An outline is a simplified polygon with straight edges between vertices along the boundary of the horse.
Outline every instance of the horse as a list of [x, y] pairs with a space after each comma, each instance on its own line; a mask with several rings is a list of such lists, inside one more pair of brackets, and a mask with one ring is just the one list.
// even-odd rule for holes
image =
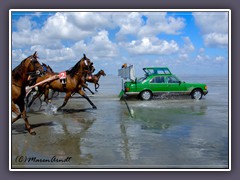
[[[26, 128], [30, 134], [34, 135], [36, 134], [29, 123], [27, 118], [25, 104], [24, 99], [26, 94], [26, 90], [25, 89], [29, 82], [28, 81], [28, 77], [30, 74], [33, 75], [40, 75], [43, 69], [42, 68], [41, 64], [38, 62], [37, 58], [37, 52], [36, 52], [32, 55], [31, 55], [22, 61], [17, 67], [12, 70], [12, 112], [14, 112], [17, 116], [13, 119], [12, 120], [12, 124], [22, 117], [24, 119]], [[18, 105], [19, 109], [17, 107]]]
[[47, 65], [44, 63], [42, 63], [42, 65], [44, 73], [54, 73], [53, 69], [48, 65]]
[[[89, 71], [89, 68], [91, 63], [90, 59], [87, 58], [85, 54], [84, 53], [84, 57], [77, 62], [74, 67], [69, 70], [65, 71], [66, 73], [66, 78], [65, 78], [63, 83], [62, 84], [61, 79], [57, 78], [43, 84], [42, 85], [42, 89], [44, 89], [44, 93], [45, 99], [44, 99], [47, 103], [49, 100], [48, 96], [49, 90], [50, 89], [60, 92], [64, 92], [66, 93], [63, 104], [59, 107], [58, 108], [57, 110], [59, 110], [66, 105], [72, 93], [76, 92], [80, 94], [83, 97], [92, 105], [93, 109], [97, 108], [92, 102], [87, 95], [83, 92], [82, 87], [88, 87], [85, 83], [85, 79], [86, 75]], [[46, 79], [54, 76], [58, 76], [58, 73], [47, 73], [46, 75], [37, 79], [37, 82], [40, 82]]]
[[[42, 87], [40, 85], [39, 87], [38, 85], [37, 92], [32, 98], [30, 102], [29, 101], [29, 96], [30, 96], [32, 92], [27, 95], [26, 100], [27, 104], [26, 102], [28, 108], [30, 108], [34, 101], [38, 98], [40, 99], [42, 105], [41, 96], [44, 94], [44, 90], [40, 90], [38, 89]], [[42, 74], [45, 75], [48, 73], [54, 73], [53, 69], [48, 65], [47, 65], [44, 63], [42, 63], [42, 66], [43, 70]], [[34, 83], [30, 83], [30, 85], [32, 85], [36, 83], [37, 77], [35, 80], [34, 78]], [[52, 95], [55, 93], [54, 91]]]
[[101, 69], [98, 73], [91, 76], [88, 76], [86, 79], [87, 82], [94, 83], [95, 89], [96, 93], [97, 91], [97, 90], [99, 87], [100, 86], [98, 82], [101, 76], [106, 76], [105, 72], [102, 70]]

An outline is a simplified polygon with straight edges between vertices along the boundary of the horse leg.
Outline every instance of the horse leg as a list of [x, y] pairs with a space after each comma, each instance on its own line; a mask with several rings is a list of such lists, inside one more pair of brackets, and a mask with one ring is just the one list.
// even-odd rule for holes
[[36, 135], [35, 131], [32, 129], [29, 123], [27, 118], [25, 104], [24, 105], [24, 100], [25, 99], [21, 100], [18, 104], [19, 107], [23, 118], [25, 122], [25, 126], [28, 131], [31, 135]]
[[68, 101], [71, 96], [72, 92], [70, 91], [71, 92], [67, 92], [63, 103], [57, 110], [58, 111], [59, 110], [66, 105]]
[[95, 90], [96, 92], [99, 87], [100, 86], [98, 82], [96, 82], [95, 86]]
[[44, 100], [48, 105], [48, 102], [51, 102], [51, 98], [50, 100], [48, 94], [49, 96], [49, 88], [45, 88], [44, 95]]
[[93, 94], [95, 93], [88, 87], [84, 87], [87, 89]]
[[[28, 108], [31, 107], [31, 106], [36, 99], [43, 94], [39, 92], [36, 92], [38, 93], [34, 95], [29, 104], [28, 102], [27, 105]], [[27, 99], [29, 97], [28, 95]]]
[[82, 90], [81, 88], [78, 92], [82, 97], [83, 97], [92, 105], [93, 109], [97, 109], [97, 108], [92, 102], [89, 98]]
[[89, 90], [93, 95], [95, 93], [89, 88], [87, 84], [83, 84], [82, 87], [85, 92], [85, 88]]
[[15, 104], [15, 103], [12, 102], [12, 112], [13, 112], [18, 116], [13, 119], [12, 120], [12, 124], [17, 121], [17, 120], [21, 118], [21, 114]]

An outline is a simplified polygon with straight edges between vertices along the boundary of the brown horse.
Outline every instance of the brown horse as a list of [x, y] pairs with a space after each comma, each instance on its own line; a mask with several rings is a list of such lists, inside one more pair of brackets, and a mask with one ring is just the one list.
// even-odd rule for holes
[[[41, 98], [41, 97], [44, 93], [44, 89], [41, 89], [45, 86], [40, 86], [42, 85], [38, 86], [38, 90], [36, 94], [32, 97], [31, 101], [29, 103], [29, 97], [31, 94], [29, 93], [26, 98], [26, 103], [28, 108], [31, 107], [31, 106], [33, 103], [38, 97]], [[47, 65], [44, 63], [42, 63], [43, 70], [42, 74], [45, 75], [48, 73], [54, 73], [53, 69], [48, 65]], [[30, 85], [32, 85], [36, 83], [37, 77], [36, 79], [32, 78], [28, 81], [30, 81]], [[34, 83], [31, 82], [34, 81]], [[42, 101], [41, 102], [42, 104]]]
[[[49, 89], [60, 92], [64, 92], [66, 93], [65, 98], [63, 104], [57, 109], [59, 110], [66, 105], [72, 93], [76, 92], [80, 94], [83, 97], [91, 104], [94, 109], [96, 109], [96, 107], [88, 97], [82, 90], [82, 87], [88, 87], [85, 83], [85, 78], [87, 73], [88, 73], [91, 62], [84, 54], [84, 57], [80, 60], [76, 64], [71, 70], [67, 70], [66, 73], [66, 78], [64, 83], [61, 83], [60, 79], [56, 79], [52, 80], [49, 82], [42, 84], [42, 90], [44, 91], [45, 95], [45, 101], [49, 101], [48, 97]], [[46, 75], [37, 79], [37, 82], [40, 82], [44, 80], [53, 76], [57, 76], [59, 74], [57, 73], [47, 73]]]
[[[30, 134], [34, 135], [36, 134], [31, 127], [29, 123], [27, 118], [25, 105], [24, 100], [26, 93], [25, 89], [28, 84], [28, 78], [29, 74], [34, 75], [40, 75], [42, 70], [42, 65], [38, 62], [37, 58], [37, 53], [35, 52], [34, 54], [28, 57], [21, 62], [17, 67], [12, 70], [12, 112], [13, 112], [18, 116], [13, 119], [12, 120], [12, 124], [16, 121], [22, 117], [24, 119], [26, 128], [29, 132]], [[17, 107], [18, 105], [19, 109]]]
[[44, 73], [54, 73], [53, 69], [48, 65], [47, 65], [44, 63], [42, 63], [42, 65]]
[[106, 76], [105, 72], [102, 70], [100, 70], [97, 74], [87, 77], [86, 80], [87, 82], [94, 83], [95, 89], [96, 93], [97, 91], [97, 90], [99, 87], [100, 86], [98, 82], [101, 76]]

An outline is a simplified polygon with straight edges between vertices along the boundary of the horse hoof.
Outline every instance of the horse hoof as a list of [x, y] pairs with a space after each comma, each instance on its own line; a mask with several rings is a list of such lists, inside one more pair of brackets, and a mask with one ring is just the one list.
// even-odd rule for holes
[[34, 131], [30, 131], [31, 136], [32, 135], [36, 135], [36, 132]]
[[93, 109], [97, 109], [97, 107], [95, 106], [93, 106]]

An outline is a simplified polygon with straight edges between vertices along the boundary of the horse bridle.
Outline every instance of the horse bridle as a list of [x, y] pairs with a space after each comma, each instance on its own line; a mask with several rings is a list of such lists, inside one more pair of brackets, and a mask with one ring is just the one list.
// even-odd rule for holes
[[33, 57], [31, 57], [31, 58], [30, 61], [31, 59], [31, 64], [32, 64], [34, 68], [34, 72], [27, 72], [27, 74], [31, 76], [33, 78], [35, 78], [41, 76], [43, 73], [44, 72], [38, 69], [37, 68], [35, 64], [37, 64], [35, 63], [39, 61], [35, 58]]

